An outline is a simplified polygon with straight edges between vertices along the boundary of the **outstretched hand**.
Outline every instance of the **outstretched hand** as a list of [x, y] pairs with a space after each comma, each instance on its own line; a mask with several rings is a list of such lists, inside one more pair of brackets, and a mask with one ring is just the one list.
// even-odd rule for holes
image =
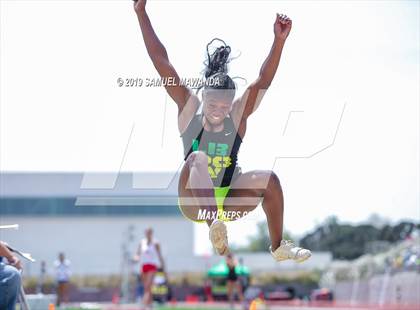
[[277, 13], [274, 25], [274, 31], [276, 38], [281, 38], [279, 39], [285, 40], [289, 34], [292, 26], [292, 20], [287, 16], [283, 14], [281, 14], [281, 15]]
[[138, 13], [145, 10], [145, 5], [146, 7], [147, 0], [134, 0], [134, 11], [135, 9], [136, 13]]

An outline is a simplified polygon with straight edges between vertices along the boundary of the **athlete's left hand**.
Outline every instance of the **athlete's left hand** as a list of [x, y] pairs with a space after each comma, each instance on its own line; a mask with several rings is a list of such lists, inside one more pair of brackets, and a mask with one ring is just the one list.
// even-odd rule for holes
[[276, 19], [274, 25], [274, 29], [275, 37], [284, 40], [287, 38], [290, 32], [292, 25], [292, 20], [287, 16], [283, 14], [281, 14], [281, 15], [277, 13], [276, 15]]

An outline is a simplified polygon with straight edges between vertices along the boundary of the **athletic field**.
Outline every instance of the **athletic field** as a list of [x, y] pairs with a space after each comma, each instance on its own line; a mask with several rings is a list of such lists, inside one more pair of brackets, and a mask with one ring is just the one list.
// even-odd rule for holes
[[[247, 308], [251, 310], [329, 310], [345, 310], [349, 309], [368, 310], [376, 309], [387, 310], [418, 310], [420, 307], [415, 305], [381, 305], [383, 306], [375, 305], [364, 306], [360, 305], [356, 306], [346, 305], [330, 305], [298, 306], [283, 304], [255, 304]], [[197, 303], [191, 304], [179, 303], [175, 305], [155, 306], [152, 310], [232, 310], [227, 303], [213, 304]], [[97, 304], [95, 305], [91, 304], [86, 306], [82, 305], [79, 307], [69, 307], [63, 309], [65, 310], [141, 310], [140, 305], [125, 305]], [[244, 309], [240, 305], [236, 304], [234, 309], [240, 310]]]

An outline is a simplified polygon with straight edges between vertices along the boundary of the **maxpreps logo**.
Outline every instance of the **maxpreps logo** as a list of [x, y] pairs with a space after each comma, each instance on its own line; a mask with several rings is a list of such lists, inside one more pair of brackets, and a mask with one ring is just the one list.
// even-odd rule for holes
[[[229, 148], [228, 144], [223, 143], [219, 143], [209, 142], [207, 148], [207, 150], [203, 149], [202, 151], [206, 152], [208, 156], [208, 171], [211, 178], [216, 178], [223, 168], [227, 168], [232, 164], [230, 155], [229, 157], [228, 154]], [[192, 144], [192, 151], [199, 151], [199, 142], [197, 139], [193, 139]]]
[[210, 220], [221, 219], [226, 221], [232, 221], [245, 217], [248, 213], [248, 211], [228, 211], [221, 209], [216, 210], [218, 211], [209, 211], [204, 209], [199, 209], [197, 219], [200, 220]]

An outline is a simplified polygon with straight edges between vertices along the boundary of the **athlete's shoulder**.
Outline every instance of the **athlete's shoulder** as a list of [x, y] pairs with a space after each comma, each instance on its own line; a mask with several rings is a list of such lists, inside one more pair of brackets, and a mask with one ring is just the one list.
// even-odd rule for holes
[[202, 114], [200, 113], [196, 113], [192, 118], [191, 120], [184, 131], [180, 136], [183, 137], [187, 134], [192, 133], [194, 134], [203, 127], [202, 124]]
[[239, 134], [232, 117], [230, 113], [229, 113], [225, 120], [226, 129], [225, 130], [236, 133], [237, 139], [238, 137], [241, 141], [242, 139]]

